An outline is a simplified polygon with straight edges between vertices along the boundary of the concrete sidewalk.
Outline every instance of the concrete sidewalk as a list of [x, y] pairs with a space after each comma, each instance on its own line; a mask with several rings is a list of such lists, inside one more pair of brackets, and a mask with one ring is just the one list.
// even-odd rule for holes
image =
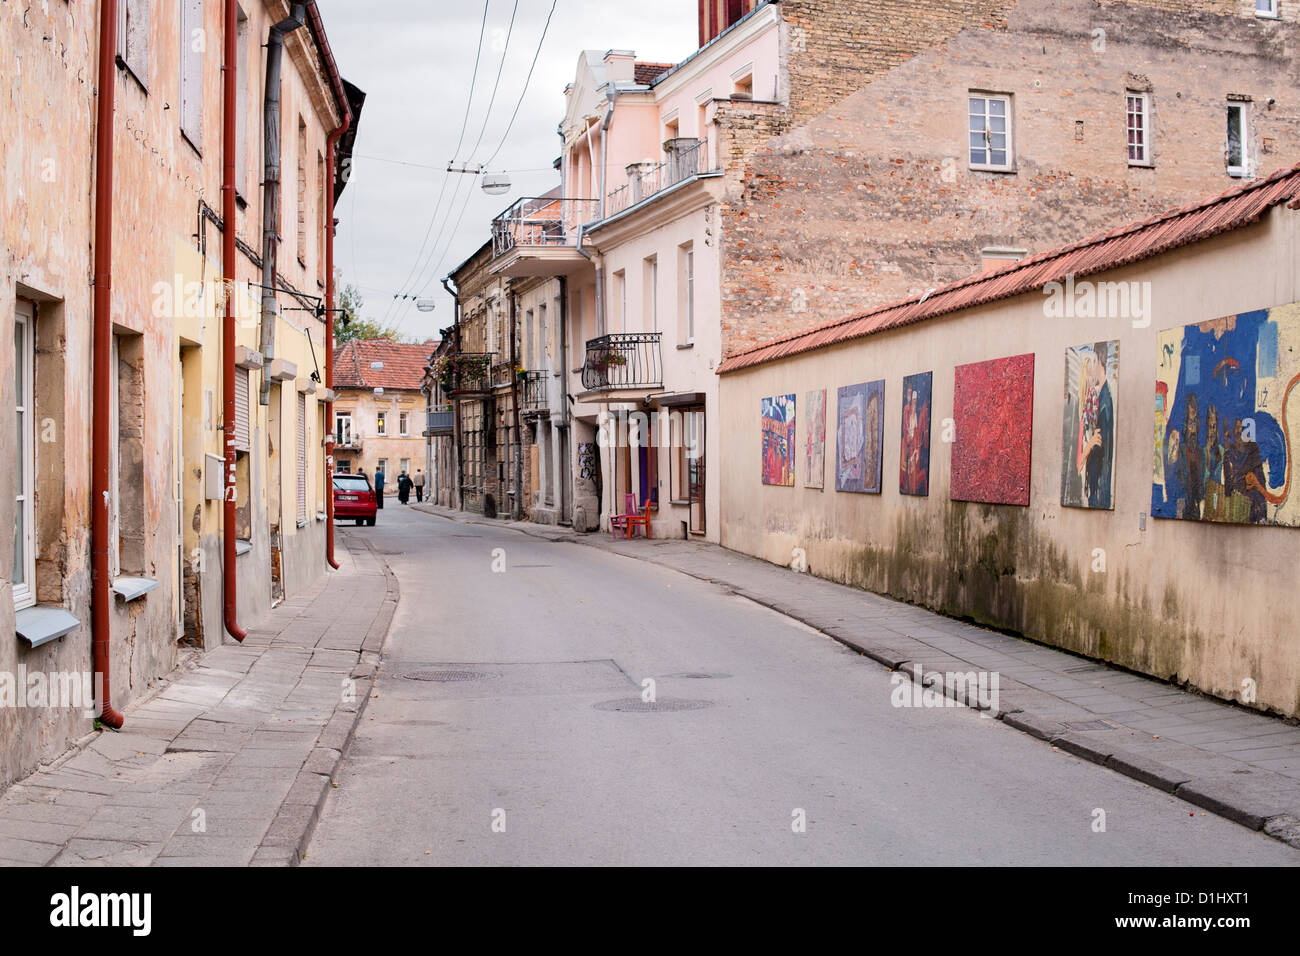
[[340, 528], [339, 570], [274, 609], [240, 646], [231, 642], [200, 656], [176, 672], [159, 693], [126, 709], [123, 731], [96, 733], [52, 765], [15, 785], [0, 797], [0, 865], [293, 865], [301, 858], [338, 764], [369, 697], [377, 662], [398, 599], [396, 580], [361, 538], [353, 540]]
[[894, 670], [906, 672], [914, 681], [932, 673], [981, 672], [998, 675], [998, 696], [990, 710], [1010, 726], [1051, 743], [1052, 747], [1080, 756], [1300, 848], [1300, 726], [1025, 640], [968, 624], [905, 603], [787, 569], [710, 544], [684, 540], [613, 539], [607, 533], [580, 535], [561, 527], [488, 519], [424, 503], [415, 509], [456, 521], [504, 527], [553, 541], [578, 543], [669, 567], [720, 586], [809, 625]]

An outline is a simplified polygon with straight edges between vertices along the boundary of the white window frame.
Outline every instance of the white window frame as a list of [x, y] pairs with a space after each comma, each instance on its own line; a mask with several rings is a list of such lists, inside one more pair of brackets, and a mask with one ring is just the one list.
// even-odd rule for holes
[[351, 411], [335, 411], [334, 433], [336, 444], [344, 446], [349, 446], [353, 443], [354, 431], [353, 415]]
[[[1152, 122], [1151, 99], [1149, 92], [1127, 90], [1125, 96], [1125, 142], [1128, 165], [1135, 166], [1149, 167], [1154, 165], [1152, 146]], [[1135, 144], [1130, 141], [1135, 131], [1141, 134], [1141, 144]], [[1139, 119], [1140, 125], [1134, 126], [1134, 116]], [[1133, 152], [1135, 145], [1138, 149], [1140, 154], [1135, 156]], [[1134, 110], [1135, 102], [1138, 108]]]
[[1226, 114], [1227, 122], [1230, 123], [1232, 114], [1235, 110], [1239, 115], [1239, 135], [1240, 165], [1233, 165], [1231, 161], [1231, 144], [1225, 127], [1225, 159], [1228, 175], [1235, 177], [1247, 177], [1249, 173], [1249, 154], [1250, 138], [1248, 102], [1242, 101], [1228, 101]]
[[1256, 0], [1255, 11], [1256, 18], [1269, 19], [1280, 19], [1280, 0]]
[[36, 564], [35, 545], [36, 541], [34, 516], [35, 466], [35, 387], [34, 382], [35, 360], [35, 307], [23, 300], [18, 300], [15, 312], [15, 372], [21, 375], [22, 387], [15, 392], [15, 421], [22, 446], [22, 467], [17, 478], [16, 515], [21, 517], [23, 532], [21, 536], [15, 535], [15, 548], [21, 547], [21, 556], [15, 552], [15, 579], [21, 571], [22, 583], [14, 581], [11, 590], [16, 611], [36, 604], [35, 569]]
[[387, 437], [387, 411], [376, 411], [376, 437]]
[[694, 299], [694, 247], [685, 250], [684, 257], [684, 310], [685, 318], [684, 345], [693, 345], [695, 328]]
[[109, 519], [109, 577], [114, 579], [121, 575], [121, 501], [120, 444], [121, 437], [120, 390], [120, 338], [116, 333], [111, 336], [110, 361], [111, 365], [109, 407], [110, 418], [109, 431], [110, 510]]
[[[997, 172], [1015, 172], [1015, 151], [1013, 104], [1011, 94], [993, 93], [972, 90], [967, 92], [967, 156], [970, 169]], [[992, 136], [1005, 136], [1004, 149], [997, 151], [1005, 153], [1006, 162], [1000, 165], [991, 161], [994, 150]], [[1001, 117], [997, 117], [991, 107], [992, 103], [1002, 103], [1004, 112]], [[977, 147], [971, 143], [974, 135], [983, 135], [985, 146]], [[992, 129], [997, 118], [1004, 119], [1005, 130], [997, 131]], [[984, 152], [984, 161], [977, 160], [973, 154], [978, 149]], [[980, 114], [975, 114], [977, 100], [983, 103]], [[983, 125], [977, 130], [974, 121], [978, 118], [983, 120]]]
[[117, 61], [139, 84], [147, 94], [149, 85], [151, 10], [151, 0], [120, 0], [118, 5], [117, 40]]
[[401, 411], [398, 416], [399, 432], [399, 437], [409, 437], [409, 412]]

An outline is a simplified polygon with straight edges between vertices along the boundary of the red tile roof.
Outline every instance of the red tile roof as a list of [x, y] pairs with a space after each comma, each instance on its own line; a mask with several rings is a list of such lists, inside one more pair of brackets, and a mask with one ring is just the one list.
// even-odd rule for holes
[[670, 63], [634, 62], [634, 78], [636, 83], [642, 85], [650, 85], [660, 76], [677, 65]]
[[1022, 259], [996, 271], [984, 272], [943, 286], [928, 293], [834, 321], [761, 344], [726, 358], [717, 369], [719, 374], [732, 372], [1040, 289], [1048, 283], [1095, 274], [1129, 264], [1257, 222], [1266, 211], [1283, 202], [1300, 209], [1300, 164], [1232, 189], [1215, 198], [1176, 209], [1061, 248]]
[[[438, 345], [437, 340], [416, 344], [399, 343], [386, 339], [353, 340], [344, 344], [335, 355], [334, 388], [376, 388], [420, 390], [425, 365]], [[373, 362], [383, 362], [382, 370], [370, 367]]]

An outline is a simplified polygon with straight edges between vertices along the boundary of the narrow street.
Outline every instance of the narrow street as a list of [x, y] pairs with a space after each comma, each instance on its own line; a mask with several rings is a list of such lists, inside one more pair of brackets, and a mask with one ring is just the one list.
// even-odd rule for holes
[[[809, 628], [703, 581], [639, 560], [397, 507], [384, 510], [377, 527], [341, 530], [354, 546], [362, 536], [395, 572], [402, 591], [375, 689], [307, 852], [306, 865], [909, 864], [1196, 865], [1295, 864], [1300, 854], [1280, 843], [1064, 752], [969, 709], [892, 707], [889, 671]], [[657, 704], [652, 712], [640, 704], [644, 679], [653, 678]], [[1105, 811], [1105, 832], [1094, 832], [1098, 809]], [[795, 831], [801, 810], [807, 832]]]

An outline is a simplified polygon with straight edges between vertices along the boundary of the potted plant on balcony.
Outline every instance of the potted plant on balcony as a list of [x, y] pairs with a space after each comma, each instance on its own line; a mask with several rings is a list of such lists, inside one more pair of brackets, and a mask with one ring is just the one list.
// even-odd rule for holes
[[627, 365], [627, 356], [618, 350], [606, 350], [596, 354], [588, 361], [602, 383], [608, 384], [609, 374], [612, 369], [623, 367]]
[[432, 365], [432, 374], [444, 391], [465, 390], [475, 380], [485, 375], [488, 370], [490, 357], [486, 355], [478, 355], [458, 353], [441, 356]]

